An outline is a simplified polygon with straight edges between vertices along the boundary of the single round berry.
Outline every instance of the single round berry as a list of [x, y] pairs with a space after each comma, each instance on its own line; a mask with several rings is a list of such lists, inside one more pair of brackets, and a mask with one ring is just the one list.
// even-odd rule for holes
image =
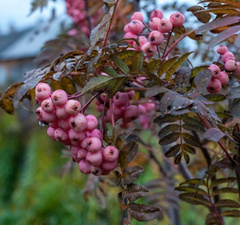
[[113, 170], [117, 167], [118, 163], [117, 161], [110, 162], [104, 161], [101, 166], [104, 170]]
[[222, 60], [225, 64], [228, 60], [235, 60], [234, 54], [232, 52], [228, 51], [222, 55]]
[[75, 100], [68, 100], [65, 105], [65, 107], [64, 107], [66, 112], [71, 115], [75, 115], [79, 113], [81, 108], [81, 103], [79, 101]]
[[129, 102], [129, 97], [128, 93], [120, 92], [118, 92], [113, 98], [113, 102], [115, 106], [120, 107], [121, 107], [128, 104]]
[[91, 166], [89, 162], [90, 161], [88, 161], [84, 159], [80, 161], [79, 164], [79, 169], [82, 173], [87, 174], [91, 173]]
[[66, 131], [70, 130], [69, 120], [67, 119], [65, 120], [59, 120], [58, 123], [58, 127], [59, 127]]
[[[137, 39], [137, 35], [132, 33], [133, 32], [127, 32], [124, 36], [125, 39], [131, 39], [129, 38]], [[127, 43], [131, 45], [134, 45], [135, 41], [131, 40], [126, 40]]]
[[155, 55], [157, 51], [157, 49], [155, 45], [153, 45], [149, 42], [148, 42], [144, 44], [141, 49], [142, 49], [143, 52], [145, 56], [149, 58]]
[[170, 32], [173, 28], [173, 25], [171, 21], [167, 19], [163, 19], [165, 18], [161, 19], [159, 24], [158, 29], [161, 33], [166, 33]]
[[52, 139], [55, 140], [55, 138], [54, 133], [55, 129], [51, 127], [48, 127], [47, 131], [47, 135]]
[[220, 73], [218, 77], [219, 82], [220, 81], [222, 85], [225, 85], [229, 83], [229, 77], [227, 73], [228, 72], [223, 71], [221, 72]]
[[64, 120], [69, 118], [70, 116], [66, 111], [64, 106], [58, 106], [60, 107], [56, 107], [55, 112], [58, 119]]
[[155, 11], [154, 9], [151, 13], [150, 18], [152, 18], [156, 17], [160, 19], [164, 18], [163, 17], [163, 14], [161, 10], [157, 9]]
[[131, 105], [127, 107], [126, 108], [123, 119], [124, 122], [130, 122], [138, 118], [140, 113], [139, 112], [139, 111], [138, 107], [134, 105]]
[[54, 91], [51, 96], [52, 99], [54, 104], [57, 106], [61, 106], [65, 104], [68, 100], [68, 96], [66, 92], [63, 90], [59, 89], [55, 91]]
[[135, 95], [135, 91], [134, 90], [130, 90], [132, 91], [127, 92], [129, 96], [130, 101], [132, 99], [134, 99]]
[[220, 91], [222, 87], [222, 85], [220, 81], [216, 78], [212, 78], [214, 79], [211, 79], [210, 83], [208, 84], [207, 89], [209, 93], [216, 93]]
[[149, 25], [152, 30], [158, 30], [159, 25], [160, 23], [160, 19], [156, 17], [152, 18], [149, 22]]
[[104, 148], [102, 152], [104, 161], [112, 162], [117, 160], [119, 155], [119, 152], [117, 148], [113, 146], [108, 146]]
[[72, 129], [70, 129], [68, 133], [68, 135], [72, 145], [76, 146], [80, 146], [82, 141], [86, 138], [86, 133], [84, 132], [78, 132]]
[[219, 76], [220, 72], [220, 68], [215, 64], [212, 64], [207, 68], [212, 71], [211, 72], [213, 78], [217, 78]]
[[51, 95], [51, 88], [48, 84], [44, 83], [38, 83], [35, 89], [35, 94], [37, 99], [41, 101], [50, 97]]
[[103, 175], [103, 171], [105, 171], [99, 166], [91, 166], [91, 173], [95, 175], [96, 176], [98, 176]]
[[143, 22], [144, 17], [142, 13], [140, 12], [136, 12], [131, 16], [131, 20], [138, 20], [142, 22]]
[[86, 161], [87, 159], [90, 163], [91, 164], [95, 166], [98, 166], [102, 164], [103, 160], [102, 152], [100, 151], [95, 152], [91, 152], [89, 151], [86, 156]]
[[228, 71], [234, 71], [236, 68], [237, 70], [236, 61], [234, 60], [228, 60], [225, 64], [225, 69]]
[[219, 45], [221, 46], [218, 46], [217, 51], [217, 53], [221, 55], [225, 54], [228, 50], [227, 46], [223, 45]]
[[100, 150], [102, 146], [102, 143], [100, 139], [96, 137], [90, 137], [92, 138], [88, 138], [87, 147], [87, 149], [91, 152], [95, 152]]
[[102, 134], [100, 130], [96, 129], [93, 130], [89, 132], [89, 137], [96, 137], [100, 139], [101, 141], [102, 137]]
[[138, 34], [142, 32], [144, 26], [142, 22], [139, 20], [133, 20], [129, 23], [128, 27], [129, 26], [130, 31], [134, 34]]
[[126, 24], [124, 27], [124, 33], [132, 32], [131, 31], [130, 27], [129, 29], [129, 24]]
[[77, 153], [77, 158], [79, 162], [84, 159], [86, 158], [88, 151], [84, 149], [79, 149], [79, 151]]
[[170, 19], [170, 20], [172, 23], [173, 27], [181, 27], [183, 24], [185, 20], [185, 17], [180, 13], [179, 12], [171, 14]]
[[81, 131], [85, 130], [85, 129], [87, 125], [87, 120], [85, 116], [83, 114], [79, 113], [75, 116], [70, 118], [69, 120], [70, 126], [73, 130], [77, 131]]
[[57, 118], [54, 112], [52, 113], [48, 113], [42, 110], [41, 112], [41, 116], [42, 120], [40, 120], [44, 123], [50, 123], [54, 122]]
[[86, 149], [87, 149], [88, 142], [89, 138], [85, 138], [81, 143], [81, 148]]
[[86, 116], [87, 124], [85, 129], [88, 131], [91, 131], [95, 129], [96, 127], [97, 129], [98, 123], [98, 122], [97, 118], [93, 115], [88, 115]]
[[46, 112], [49, 113], [53, 112], [55, 109], [55, 107], [51, 98], [50, 97], [48, 98], [43, 100], [41, 104], [42, 109]]
[[60, 141], [58, 142], [63, 142], [68, 140], [68, 133], [62, 129], [61, 128], [57, 128], [56, 130], [55, 128], [54, 134], [55, 140]]
[[149, 34], [148, 40], [149, 38], [150, 43], [157, 46], [163, 43], [164, 38], [162, 33], [158, 31], [155, 30], [153, 31]]

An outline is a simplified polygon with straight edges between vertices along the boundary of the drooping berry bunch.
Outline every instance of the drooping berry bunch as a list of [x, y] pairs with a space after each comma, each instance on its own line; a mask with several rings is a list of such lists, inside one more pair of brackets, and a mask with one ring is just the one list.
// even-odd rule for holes
[[[72, 17], [74, 22], [80, 27], [82, 32], [88, 35], [90, 35], [90, 30], [89, 21], [88, 21], [86, 8], [85, 1], [83, 0], [65, 0], [66, 4], [66, 8], [67, 14], [71, 16]], [[96, 24], [97, 19], [99, 15], [99, 13], [96, 13], [89, 18], [91, 23], [95, 26]]]
[[98, 128], [98, 119], [93, 115], [84, 115], [81, 111], [81, 104], [78, 100], [69, 99], [67, 93], [63, 90], [60, 89], [53, 92], [48, 84], [44, 83], [39, 83], [35, 90], [36, 100], [40, 107], [36, 109], [37, 119], [41, 122], [49, 125], [47, 132], [48, 136], [53, 139], [66, 145], [70, 146], [70, 148], [73, 160], [79, 164], [79, 170], [86, 174], [92, 173], [95, 175], [105, 175], [117, 167], [117, 161], [119, 153], [117, 148], [111, 146], [103, 147], [102, 134]]
[[117, 121], [122, 118], [122, 122], [121, 126], [126, 127], [128, 126], [130, 122], [137, 119], [139, 117], [140, 113], [138, 106], [131, 104], [130, 105], [130, 100], [134, 98], [135, 94], [135, 91], [131, 90], [133, 91], [125, 92], [119, 92], [113, 97], [112, 102], [112, 110], [109, 104], [109, 99], [106, 99], [106, 96], [102, 95], [98, 98], [96, 102], [98, 112], [99, 110], [101, 113], [104, 106], [104, 102], [106, 101], [105, 108], [105, 122], [111, 122], [112, 120], [112, 115], [115, 123]]
[[[164, 34], [167, 33], [172, 32], [173, 28], [180, 27], [182, 26], [186, 18], [179, 12], [171, 14], [170, 19], [163, 18], [163, 14], [161, 10], [157, 9], [152, 11], [148, 26], [143, 21], [144, 18], [142, 12], [135, 12], [131, 18], [131, 22], [124, 26], [124, 31], [125, 33], [124, 38], [133, 38], [138, 40], [141, 46], [139, 46], [132, 40], [126, 40], [131, 45], [137, 50], [142, 50], [145, 56], [149, 58], [154, 56], [157, 51], [157, 47], [163, 43], [165, 39]], [[148, 31], [148, 38], [146, 38], [142, 32], [144, 29]]]
[[237, 62], [233, 53], [229, 51], [228, 50], [227, 46], [223, 45], [221, 45], [217, 48], [217, 52], [220, 56], [219, 55], [219, 60], [221, 60], [224, 65], [220, 69], [216, 64], [212, 64], [207, 68], [211, 70], [212, 77], [210, 82], [208, 86], [207, 87], [208, 92], [212, 93], [216, 93], [220, 91], [222, 88], [222, 86], [228, 84], [229, 80], [229, 76], [228, 73], [231, 72], [236, 74], [240, 74], [240, 62]]

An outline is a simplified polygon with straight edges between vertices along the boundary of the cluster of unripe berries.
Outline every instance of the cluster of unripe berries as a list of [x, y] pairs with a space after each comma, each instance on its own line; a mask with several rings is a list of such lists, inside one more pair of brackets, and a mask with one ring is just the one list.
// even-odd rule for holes
[[[66, 11], [68, 15], [72, 17], [74, 22], [78, 25], [82, 32], [86, 34], [86, 35], [90, 35], [91, 30], [90, 32], [89, 22], [87, 16], [87, 14], [85, 2], [84, 0], [65, 0], [66, 4]], [[95, 27], [97, 20], [97, 19], [100, 13], [101, 12], [94, 14], [95, 15], [91, 16], [90, 21]], [[70, 31], [70, 35], [74, 34], [76, 30], [74, 29]]]
[[139, 121], [143, 128], [145, 129], [149, 128], [151, 120], [151, 114], [155, 109], [155, 105], [153, 102], [149, 101], [143, 104], [140, 104], [134, 105], [129, 102], [133, 99], [135, 95], [135, 91], [131, 90], [133, 91], [125, 92], [119, 92], [113, 97], [112, 102], [112, 111], [109, 103], [109, 99], [103, 94], [101, 94], [96, 100], [97, 111], [101, 112], [103, 111], [104, 103], [105, 105], [105, 118], [104, 116], [105, 122], [106, 122], [112, 123], [111, 122], [113, 118], [114, 122], [118, 121], [118, 120], [122, 119], [122, 121], [121, 126], [125, 128], [129, 127], [130, 123], [135, 120], [139, 118]]
[[[155, 55], [157, 51], [157, 46], [161, 45], [164, 41], [164, 33], [170, 33], [174, 28], [182, 26], [185, 20], [184, 16], [179, 12], [171, 14], [170, 19], [163, 18], [163, 14], [161, 10], [157, 9], [157, 10], [152, 11], [148, 26], [143, 21], [144, 18], [142, 12], [135, 12], [131, 18], [131, 22], [124, 26], [124, 31], [125, 33], [124, 38], [133, 38], [138, 40], [141, 46], [139, 46], [132, 40], [126, 40], [131, 45], [137, 50], [142, 50], [145, 56], [149, 58]], [[145, 27], [149, 33], [147, 38], [141, 33]]]
[[87, 174], [91, 173], [95, 175], [105, 175], [117, 167], [117, 161], [119, 153], [118, 149], [112, 146], [103, 147], [101, 130], [97, 129], [98, 125], [98, 119], [93, 115], [84, 115], [81, 111], [81, 104], [78, 100], [69, 99], [67, 93], [63, 90], [60, 89], [52, 92], [51, 87], [45, 83], [39, 83], [35, 89], [36, 102], [41, 106], [36, 109], [37, 118], [41, 123], [48, 124], [47, 134], [51, 138], [66, 145], [70, 146], [70, 148], [73, 160], [79, 164], [79, 170], [84, 173]]
[[220, 91], [222, 88], [222, 86], [228, 84], [229, 80], [228, 72], [231, 72], [236, 74], [240, 74], [240, 62], [236, 62], [234, 54], [228, 50], [227, 46], [223, 45], [221, 45], [217, 48], [217, 52], [220, 56], [220, 58], [222, 62], [224, 64], [220, 69], [216, 64], [212, 64], [207, 68], [211, 70], [212, 77], [210, 82], [207, 87], [208, 92], [212, 93], [216, 93]]

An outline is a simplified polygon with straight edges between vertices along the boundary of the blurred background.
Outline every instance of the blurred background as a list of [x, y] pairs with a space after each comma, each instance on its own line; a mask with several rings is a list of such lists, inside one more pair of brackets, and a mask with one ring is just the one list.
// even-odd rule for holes
[[[121, 190], [113, 185], [112, 180], [115, 175], [111, 174], [107, 178], [86, 176], [78, 172], [77, 164], [73, 164], [64, 146], [49, 139], [46, 133], [46, 127], [39, 126], [35, 114], [35, 104], [27, 107], [20, 107], [14, 115], [10, 115], [0, 110], [0, 225], [114, 225], [121, 224], [121, 213], [116, 194]], [[9, 0], [0, 2], [0, 92], [4, 91], [9, 85], [23, 80], [27, 72], [39, 66], [50, 62], [59, 55], [83, 46], [87, 48], [89, 44], [89, 34], [87, 30], [83, 31], [73, 18], [67, 14], [66, 2], [62, 0], [51, 1], [37, 0], [31, 0], [19, 1]], [[194, 206], [178, 201], [176, 197], [170, 195], [174, 190], [173, 186], [169, 192], [163, 192], [163, 196], [159, 199], [166, 209], [173, 207], [178, 211], [178, 221], [170, 222], [171, 212], [166, 210], [161, 221], [155, 220], [144, 224], [174, 225], [203, 225], [205, 216], [208, 212], [200, 206]], [[188, 23], [192, 25], [195, 20], [186, 10], [197, 1], [170, 1], [166, 3], [159, 1], [142, 1], [123, 1], [122, 10], [124, 16], [128, 21], [133, 11], [140, 10], [147, 15], [155, 8], [161, 8], [167, 15], [174, 11], [181, 11], [186, 17]], [[159, 179], [159, 173], [155, 164], [144, 158], [145, 150], [141, 148], [140, 155], [136, 160], [141, 163], [145, 170], [137, 181], [143, 185], [154, 179]], [[112, 39], [119, 39], [123, 37], [123, 31], [124, 21], [116, 21], [115, 29], [112, 35]], [[93, 16], [97, 13], [97, 9], [92, 10], [94, 1], [88, 1], [90, 11]], [[183, 43], [179, 48], [183, 49], [196, 48], [196, 46]], [[145, 132], [142, 137], [150, 137], [151, 133]], [[132, 219], [132, 225], [142, 224]], [[176, 182], [180, 182], [182, 178], [176, 175]], [[211, 60], [211, 51], [209, 51], [208, 60]], [[237, 224], [232, 220], [227, 224]], [[167, 191], [164, 184], [161, 190]], [[152, 142], [158, 143], [153, 137]], [[170, 198], [165, 199], [166, 195]]]

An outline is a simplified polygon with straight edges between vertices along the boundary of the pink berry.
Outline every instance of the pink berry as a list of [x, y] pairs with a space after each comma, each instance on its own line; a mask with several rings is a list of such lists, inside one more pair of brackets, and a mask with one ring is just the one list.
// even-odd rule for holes
[[50, 97], [51, 95], [51, 87], [46, 83], [38, 83], [35, 89], [35, 94], [37, 99], [41, 101]]
[[55, 129], [59, 127], [58, 123], [59, 121], [57, 118], [54, 122], [50, 123], [49, 122], [49, 126]]
[[207, 68], [212, 71], [211, 72], [213, 78], [217, 78], [219, 76], [220, 72], [220, 68], [215, 64], [212, 64]]
[[164, 18], [163, 17], [163, 14], [161, 10], [157, 9], [155, 11], [154, 9], [151, 13], [150, 18], [152, 18], [156, 17], [160, 19]]
[[170, 32], [173, 28], [173, 25], [171, 21], [167, 19], [163, 19], [165, 18], [161, 19], [159, 24], [158, 29], [161, 33], [166, 33]]
[[85, 129], [89, 131], [91, 131], [95, 129], [95, 127], [96, 129], [98, 125], [98, 121], [97, 118], [93, 115], [88, 115], [86, 116], [87, 124]]
[[95, 152], [100, 150], [102, 146], [102, 143], [100, 139], [96, 137], [90, 137], [92, 138], [88, 138], [87, 147], [87, 149], [91, 152]]
[[134, 45], [135, 49], [136, 47], [136, 50], [141, 50], [141, 48], [144, 44], [148, 42], [148, 39], [144, 36], [139, 36], [138, 39], [140, 46], [138, 46], [135, 42]]
[[156, 17], [152, 18], [149, 22], [149, 25], [152, 30], [158, 30], [159, 25], [160, 23], [160, 19]]
[[77, 158], [79, 162], [84, 159], [86, 158], [88, 151], [84, 149], [79, 149], [79, 151], [77, 153]]
[[144, 114], [148, 113], [147, 112], [146, 107], [144, 105], [140, 104], [138, 105], [139, 113]]
[[66, 92], [63, 90], [59, 89], [55, 91], [54, 91], [51, 96], [52, 99], [54, 104], [57, 106], [61, 106], [65, 104], [68, 100], [68, 96]]
[[69, 137], [70, 140], [72, 145], [75, 146], [80, 146], [82, 141], [86, 138], [86, 133], [84, 132], [78, 132], [72, 129], [70, 129], [68, 133]]
[[132, 32], [131, 31], [130, 27], [129, 29], [129, 24], [126, 24], [124, 27], [124, 33]]
[[237, 67], [233, 72], [233, 73], [238, 74], [240, 74], [240, 62], [236, 62], [236, 67]]
[[145, 107], [148, 112], [155, 110], [155, 104], [151, 102], [148, 102], [144, 104]]
[[[137, 39], [137, 35], [132, 33], [133, 32], [127, 32], [124, 36], [124, 38], [129, 39], [127, 38], [132, 38]], [[131, 40], [126, 40], [127, 43], [131, 45], [134, 45], [135, 41]]]
[[229, 76], [228, 76], [227, 72], [224, 71], [220, 72], [220, 73], [218, 77], [219, 82], [220, 81], [222, 85], [224, 85], [228, 84], [229, 80]]
[[81, 143], [81, 148], [86, 149], [87, 149], [88, 143], [89, 138], [85, 138]]
[[117, 160], [119, 155], [119, 152], [117, 148], [113, 146], [108, 146], [104, 148], [102, 153], [103, 155], [104, 162], [105, 161], [112, 162]]
[[52, 123], [53, 122], [57, 119], [55, 113], [48, 113], [42, 110], [41, 113], [42, 122], [47, 123]]
[[63, 142], [68, 140], [68, 133], [62, 129], [61, 128], [57, 128], [56, 130], [55, 128], [54, 135], [55, 139], [60, 142]]
[[70, 117], [70, 116], [66, 111], [64, 106], [59, 106], [61, 107], [56, 107], [56, 108], [55, 112], [58, 119], [64, 120]]
[[103, 169], [101, 167], [97, 166], [91, 166], [91, 173], [95, 175], [95, 176], [99, 176], [103, 174]]
[[155, 30], [153, 31], [149, 34], [148, 40], [149, 38], [150, 43], [157, 46], [163, 43], [163, 34], [160, 32]]
[[73, 100], [68, 100], [66, 104], [65, 105], [65, 111], [69, 114], [71, 115], [75, 115], [79, 113], [81, 108], [81, 103], [79, 101]]
[[140, 123], [144, 129], [148, 129], [149, 127], [150, 121], [150, 117], [146, 115], [140, 115], [139, 118]]
[[53, 103], [51, 98], [50, 97], [48, 98], [43, 100], [41, 104], [42, 109], [46, 112], [50, 113], [54, 111], [55, 107]]
[[66, 131], [70, 130], [69, 120], [67, 119], [65, 120], [59, 120], [58, 122], [58, 126], [61, 128]]
[[124, 122], [130, 122], [138, 118], [140, 113], [139, 112], [139, 111], [138, 107], [134, 105], [131, 105], [127, 107], [126, 108], [123, 119]]
[[237, 70], [236, 61], [234, 60], [228, 60], [225, 64], [225, 69], [228, 71], [234, 71], [236, 68]]
[[110, 162], [104, 161], [101, 166], [104, 170], [112, 170], [116, 168], [118, 163], [117, 160], [116, 161]]
[[90, 163], [91, 164], [95, 166], [98, 166], [102, 164], [103, 158], [101, 151], [93, 152], [91, 152], [89, 151], [86, 156], [86, 161], [87, 159]]
[[228, 50], [227, 46], [223, 45], [219, 45], [221, 46], [218, 46], [217, 51], [217, 53], [221, 55], [225, 54]]
[[148, 42], [144, 44], [141, 49], [142, 49], [143, 52], [145, 56], [149, 58], [155, 55], [157, 51], [157, 49], [155, 45], [153, 45], [149, 42]]
[[75, 146], [71, 146], [70, 149], [72, 155], [76, 155], [77, 157], [78, 151], [82, 148]]
[[129, 102], [129, 95], [126, 93], [122, 92], [118, 92], [113, 98], [113, 102], [115, 106], [120, 107], [121, 107], [128, 104]]
[[142, 32], [144, 26], [142, 22], [139, 20], [133, 20], [129, 23], [128, 27], [129, 25], [129, 28], [133, 34], [138, 34]]
[[170, 16], [170, 20], [172, 23], [173, 27], [181, 27], [183, 24], [185, 20], [185, 18], [182, 13], [176, 12], [178, 13], [174, 13]]
[[136, 12], [131, 16], [131, 20], [138, 20], [142, 22], [143, 22], [143, 20], [144, 18], [142, 13], [140, 12]]
[[102, 137], [102, 134], [100, 130], [96, 129], [95, 129], [91, 131], [89, 135], [89, 137], [96, 137], [100, 139], [101, 141]]
[[220, 81], [216, 78], [212, 78], [214, 79], [211, 79], [210, 83], [208, 84], [207, 89], [209, 93], [216, 93], [220, 91], [222, 87], [222, 85]]
[[47, 133], [50, 138], [55, 140], [55, 138], [54, 133], [55, 129], [51, 127], [48, 127], [47, 132]]
[[133, 99], [134, 99], [135, 95], [135, 91], [134, 90], [130, 90], [132, 91], [127, 92], [130, 100]]
[[79, 169], [82, 173], [87, 174], [89, 174], [91, 171], [91, 166], [89, 162], [86, 160], [84, 159], [80, 161], [79, 164]]
[[70, 118], [69, 120], [70, 126], [73, 130], [77, 131], [81, 131], [85, 130], [85, 129], [87, 126], [87, 120], [85, 116], [83, 114], [79, 113], [75, 116]]
[[222, 60], [225, 64], [229, 59], [234, 60], [235, 60], [234, 54], [231, 52], [228, 51], [222, 55]]

